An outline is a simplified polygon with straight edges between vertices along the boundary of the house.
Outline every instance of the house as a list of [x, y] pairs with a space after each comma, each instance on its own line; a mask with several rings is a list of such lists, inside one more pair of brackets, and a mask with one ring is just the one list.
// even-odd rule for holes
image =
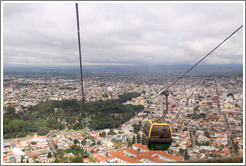
[[206, 157], [207, 156], [203, 153], [201, 153], [198, 155], [200, 160], [201, 159], [202, 159]]
[[83, 162], [85, 163], [89, 163], [89, 158], [82, 158]]
[[151, 153], [145, 152], [146, 153], [142, 153], [136, 157], [137, 160], [143, 163], [162, 163], [167, 162], [163, 160], [156, 156], [154, 156], [152, 155], [151, 157]]
[[121, 163], [142, 163], [133, 158], [131, 158], [127, 156], [122, 152], [118, 152], [112, 151], [108, 153], [109, 157], [109, 162], [111, 162], [116, 163], [114, 162]]
[[131, 157], [135, 157], [139, 155], [141, 153], [139, 151], [129, 148], [125, 149], [123, 151], [127, 156]]
[[133, 149], [141, 152], [141, 153], [145, 152], [149, 152], [150, 150], [146, 147], [148, 146], [144, 145], [141, 144], [136, 143], [132, 145], [132, 147]]
[[156, 156], [160, 159], [168, 162], [181, 161], [185, 160], [184, 159], [180, 157], [173, 155], [164, 151], [151, 151], [150, 153], [152, 157], [155, 156]]
[[101, 154], [96, 154], [91, 157], [94, 158], [95, 158], [97, 163], [107, 163], [108, 159], [109, 158]]
[[160, 151], [152, 151], [148, 149], [145, 145], [139, 144], [134, 144], [133, 147], [133, 149], [129, 148], [123, 150], [119, 152], [115, 152], [115, 151], [108, 152], [108, 162], [114, 163], [118, 162], [119, 163], [161, 163], [170, 162], [181, 161], [184, 159], [166, 152]]

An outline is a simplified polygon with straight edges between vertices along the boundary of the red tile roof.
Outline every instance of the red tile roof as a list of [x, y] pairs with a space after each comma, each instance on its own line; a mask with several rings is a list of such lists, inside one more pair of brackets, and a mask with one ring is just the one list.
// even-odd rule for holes
[[123, 152], [126, 151], [135, 155], [139, 155], [141, 153], [135, 150], [130, 148], [127, 148], [123, 150]]
[[162, 151], [153, 151], [149, 152], [153, 154], [150, 156], [152, 156], [156, 154], [158, 154], [171, 159], [178, 161], [183, 161], [184, 159], [175, 155], [173, 155], [169, 153]]
[[[119, 152], [112, 151], [108, 152], [109, 157], [108, 158], [110, 159], [117, 158], [121, 160], [123, 160], [129, 163], [141, 163], [140, 160], [143, 159], [147, 159], [156, 163], [163, 163], [167, 161], [160, 159], [157, 155], [157, 154], [174, 160], [177, 161], [183, 161], [183, 158], [173, 155], [163, 151], [152, 151], [147, 148], [147, 146], [140, 144], [136, 144], [138, 143], [132, 145], [142, 149], [148, 150], [148, 152], [144, 152], [142, 153], [130, 148], [125, 149]], [[128, 157], [125, 152], [128, 152], [136, 155], [136, 157]]]
[[35, 138], [41, 137], [39, 135], [35, 135], [30, 137], [32, 138], [37, 137]]
[[139, 153], [141, 154], [134, 158], [140, 161], [142, 159], [147, 159], [154, 162], [159, 163], [163, 163], [167, 161], [165, 161], [160, 159], [156, 156], [151, 156], [151, 153], [150, 152], [146, 152], [142, 153]]
[[227, 154], [230, 154], [230, 150], [224, 150], [223, 152]]
[[78, 135], [74, 135], [72, 134], [70, 135], [76, 139], [80, 138], [79, 137]]
[[108, 160], [108, 157], [105, 156], [100, 154], [97, 154], [92, 156], [92, 157], [96, 158], [97, 162], [106, 161]]
[[85, 162], [89, 162], [89, 158], [83, 158], [81, 159]]
[[118, 152], [112, 151], [107, 153], [111, 156], [109, 156], [110, 159], [115, 158], [117, 158], [126, 162], [131, 163], [141, 163], [141, 162], [133, 158], [131, 158], [127, 156], [124, 156], [126, 155], [122, 152]]
[[141, 149], [143, 149], [149, 151], [151, 150], [149, 149], [148, 149], [146, 145], [142, 145], [142, 144], [141, 144], [136, 143], [132, 145]]
[[111, 156], [116, 156], [117, 154], [117, 152], [113, 151], [108, 152], [108, 155]]
[[94, 134], [102, 132], [99, 130], [97, 131], [92, 132], [94, 133]]

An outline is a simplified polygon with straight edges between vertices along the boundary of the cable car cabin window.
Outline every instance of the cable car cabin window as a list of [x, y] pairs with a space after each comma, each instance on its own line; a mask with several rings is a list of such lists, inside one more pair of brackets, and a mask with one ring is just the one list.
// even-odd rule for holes
[[143, 130], [144, 134], [148, 137], [150, 128], [151, 126], [151, 124], [148, 120], [145, 125]]
[[169, 126], [165, 125], [153, 125], [151, 133], [151, 139], [171, 139], [171, 134]]

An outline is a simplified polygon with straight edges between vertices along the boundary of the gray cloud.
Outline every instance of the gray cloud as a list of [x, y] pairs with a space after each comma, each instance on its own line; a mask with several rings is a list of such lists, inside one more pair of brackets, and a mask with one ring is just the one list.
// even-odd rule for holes
[[[206, 54], [238, 27], [243, 24], [243, 3], [125, 3], [80, 3], [79, 5], [83, 63], [87, 65], [100, 64], [163, 64], [194, 63]], [[76, 23], [75, 7], [74, 3], [9, 3], [5, 2], [3, 5], [3, 59], [4, 65], [79, 65]], [[241, 30], [203, 63], [243, 63], [243, 30]]]

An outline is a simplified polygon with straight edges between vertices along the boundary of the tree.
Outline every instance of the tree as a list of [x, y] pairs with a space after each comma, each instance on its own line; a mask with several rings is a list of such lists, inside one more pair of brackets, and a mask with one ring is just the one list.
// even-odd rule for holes
[[21, 159], [21, 163], [23, 163], [24, 157], [22, 155]]
[[86, 145], [86, 139], [83, 139], [81, 142], [82, 145]]
[[179, 150], [179, 154], [182, 155], [183, 155], [185, 151], [183, 150], [185, 149], [180, 148]]
[[141, 143], [141, 138], [140, 134], [137, 134], [137, 143]]
[[42, 136], [47, 134], [49, 131], [50, 130], [46, 127], [40, 127], [38, 130], [38, 135]]
[[136, 141], [136, 139], [134, 135], [132, 139], [132, 143], [133, 145]]
[[117, 96], [119, 97], [118, 101], [122, 103], [126, 102], [127, 101], [132, 99], [133, 98], [137, 97], [141, 95], [141, 93], [138, 93], [134, 92], [132, 93], [125, 93], [121, 95]]
[[126, 146], [131, 147], [132, 147], [132, 142], [133, 141], [127, 140], [128, 145]]
[[12, 119], [17, 117], [17, 114], [15, 112], [15, 108], [12, 106], [8, 106], [6, 109], [6, 113], [4, 115], [5, 117], [4, 118], [8, 117], [8, 118]]
[[83, 163], [82, 157], [79, 156], [71, 159], [71, 163]]
[[78, 139], [74, 139], [74, 143], [75, 145], [79, 142]]
[[111, 129], [110, 130], [108, 133], [108, 135], [114, 135], [114, 131], [115, 130]]
[[185, 154], [184, 158], [185, 156], [185, 160], [190, 160], [190, 157], [187, 151], [187, 150], [186, 148]]
[[106, 98], [108, 98], [110, 96], [106, 93], [105, 92], [102, 96]]
[[[32, 132], [36, 132], [40, 135], [46, 135], [50, 129], [51, 130], [57, 129], [61, 130], [65, 128], [65, 125], [62, 123], [58, 123], [58, 119], [63, 121], [64, 119], [70, 129], [80, 129], [84, 128], [83, 123], [76, 122], [76, 118], [80, 112], [82, 107], [82, 101], [72, 100], [64, 100], [60, 101], [49, 101], [41, 102], [37, 105], [26, 108], [25, 112], [21, 113], [15, 114], [15, 107], [7, 107], [3, 109], [7, 111], [4, 115], [3, 131], [3, 135], [5, 139], [17, 137], [23, 137]], [[129, 100], [141, 94], [131, 93], [129, 94], [125, 94], [121, 96], [120, 100], [101, 101], [95, 102], [90, 102], [86, 103], [88, 110], [88, 114], [92, 115], [91, 129], [96, 130], [104, 129], [109, 128], [117, 128], [124, 123], [133, 117], [139, 112], [143, 110], [144, 106], [124, 105], [121, 102]], [[106, 137], [106, 133], [100, 136]], [[135, 128], [135, 132], [139, 129]]]
[[59, 163], [63, 160], [56, 158], [54, 162], [55, 163]]
[[192, 109], [195, 111], [197, 111], [199, 107], [200, 106], [196, 106], [196, 107]]
[[106, 136], [106, 132], [104, 131], [100, 133], [99, 134], [100, 137], [105, 137]]
[[210, 138], [210, 133], [206, 131], [205, 130], [204, 135], [209, 138]]
[[52, 156], [51, 152], [48, 152], [48, 158], [52, 157]]
[[240, 152], [239, 151], [239, 149], [238, 142], [235, 143], [233, 140], [233, 145], [236, 153]]
[[141, 125], [137, 125], [135, 123], [134, 126], [133, 124], [134, 132], [136, 135], [139, 131], [141, 127]]
[[31, 142], [32, 145], [35, 145], [38, 144], [34, 141]]
[[92, 158], [91, 161], [91, 162], [95, 163], [96, 162], [96, 158]]

